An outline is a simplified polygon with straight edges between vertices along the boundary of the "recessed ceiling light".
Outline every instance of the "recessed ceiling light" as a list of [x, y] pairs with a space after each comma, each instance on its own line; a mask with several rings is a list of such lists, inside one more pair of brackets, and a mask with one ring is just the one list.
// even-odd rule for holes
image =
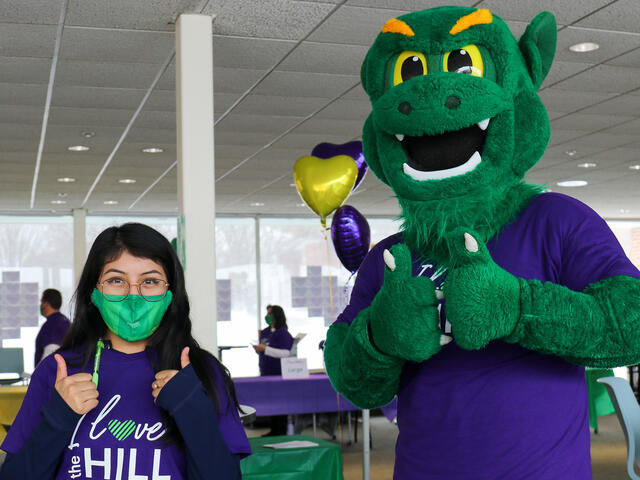
[[296, 187], [296, 183], [290, 183], [289, 186], [292, 187]]
[[81, 145], [77, 145], [73, 146], [69, 146], [68, 149], [69, 151], [73, 151], [78, 152], [86, 151], [90, 150], [90, 147]]
[[84, 131], [80, 134], [85, 138], [92, 138], [94, 135], [95, 137], [95, 132], [91, 131]]
[[58, 197], [61, 198], [66, 198], [68, 195], [68, 193], [58, 193]]
[[253, 202], [249, 205], [256, 207], [260, 207], [266, 205], [262, 202]]
[[631, 210], [622, 208], [621, 210], [620, 208], [620, 213], [625, 214], [627, 214], [631, 212], [629, 211]]
[[569, 180], [565, 181], [557, 182], [557, 185], [563, 187], [580, 187], [585, 186], [589, 183], [588, 182], [583, 180]]
[[118, 182], [122, 184], [132, 184], [136, 183], [136, 180], [134, 179], [129, 178], [125, 178], [123, 179], [119, 179]]
[[162, 153], [164, 150], [162, 148], [154, 147], [150, 147], [142, 149], [142, 152], [147, 153]]
[[578, 167], [583, 168], [594, 168], [598, 165], [595, 163], [585, 162], [587, 163], [582, 163], [577, 165]]
[[569, 156], [574, 156], [577, 152], [576, 150], [569, 150], [564, 153]]
[[636, 170], [640, 170], [640, 165], [636, 165], [638, 164], [629, 166], [629, 169]]
[[120, 202], [113, 200], [107, 200], [103, 202], [105, 206], [106, 205], [116, 205]]
[[57, 179], [58, 182], [65, 183], [71, 183], [76, 181], [76, 179], [71, 177], [61, 177]]
[[307, 205], [304, 203], [299, 203], [295, 206], [299, 207], [303, 207]]
[[569, 47], [571, 51], [579, 53], [583, 53], [592, 51], [596, 50], [600, 47], [597, 43], [591, 42], [583, 42], [581, 43], [575, 44]]
[[61, 205], [66, 204], [66, 201], [62, 200], [53, 200], [52, 199], [51, 204], [57, 205]]

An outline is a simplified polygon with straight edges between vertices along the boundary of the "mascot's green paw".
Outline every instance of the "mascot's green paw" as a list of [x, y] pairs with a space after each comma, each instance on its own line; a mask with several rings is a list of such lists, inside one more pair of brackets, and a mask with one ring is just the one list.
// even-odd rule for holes
[[409, 248], [404, 244], [396, 244], [391, 248], [391, 252], [385, 249], [384, 258], [386, 265], [383, 285], [369, 308], [371, 334], [374, 345], [385, 354], [416, 362], [424, 361], [439, 351], [441, 347], [452, 339], [441, 334], [439, 327], [438, 299], [436, 293], [436, 284], [428, 277], [412, 277], [412, 263]]
[[452, 234], [449, 241], [457, 266], [449, 270], [443, 289], [446, 301], [446, 310], [447, 318], [452, 326], [452, 332], [456, 342], [461, 347], [467, 349], [478, 349], [484, 347], [492, 340], [506, 337], [514, 331], [520, 314], [520, 284], [517, 278], [500, 267], [493, 261], [484, 243], [478, 240], [478, 235], [467, 229], [457, 228]]

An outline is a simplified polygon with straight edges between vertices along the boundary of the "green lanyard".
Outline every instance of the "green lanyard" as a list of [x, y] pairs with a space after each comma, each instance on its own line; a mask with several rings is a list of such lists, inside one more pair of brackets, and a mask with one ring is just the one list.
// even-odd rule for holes
[[96, 344], [96, 350], [93, 370], [92, 381], [96, 386], [98, 385], [99, 373], [98, 374], [99, 369], [101, 353], [104, 346], [103, 340], [99, 339]]

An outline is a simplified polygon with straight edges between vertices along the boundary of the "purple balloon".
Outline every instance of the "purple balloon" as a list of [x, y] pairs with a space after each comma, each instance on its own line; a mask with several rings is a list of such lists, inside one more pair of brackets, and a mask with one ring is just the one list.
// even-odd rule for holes
[[331, 231], [333, 244], [337, 255], [341, 262], [348, 271], [355, 273], [358, 269], [369, 249], [370, 241], [370, 229], [367, 220], [354, 207], [347, 205], [343, 205], [337, 209], [332, 218]]
[[358, 175], [352, 191], [356, 189], [364, 177], [368, 168], [362, 150], [362, 141], [353, 141], [343, 144], [321, 143], [315, 146], [310, 155], [323, 159], [327, 159], [339, 155], [347, 155], [354, 159], [358, 168]]

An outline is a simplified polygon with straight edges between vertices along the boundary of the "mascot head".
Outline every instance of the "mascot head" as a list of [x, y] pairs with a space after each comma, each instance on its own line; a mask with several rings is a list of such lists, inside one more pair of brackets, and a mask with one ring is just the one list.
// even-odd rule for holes
[[447, 264], [446, 234], [460, 225], [476, 231], [487, 240], [516, 215], [540, 189], [520, 183], [525, 174], [543, 155], [550, 135], [549, 122], [545, 109], [536, 92], [550, 69], [556, 45], [556, 24], [552, 14], [544, 12], [535, 17], [520, 40], [516, 41], [504, 21], [487, 10], [462, 7], [439, 7], [391, 19], [383, 27], [367, 55], [361, 69], [362, 83], [371, 100], [372, 110], [363, 127], [364, 152], [369, 166], [379, 178], [393, 190], [401, 205], [405, 240], [411, 248]]

